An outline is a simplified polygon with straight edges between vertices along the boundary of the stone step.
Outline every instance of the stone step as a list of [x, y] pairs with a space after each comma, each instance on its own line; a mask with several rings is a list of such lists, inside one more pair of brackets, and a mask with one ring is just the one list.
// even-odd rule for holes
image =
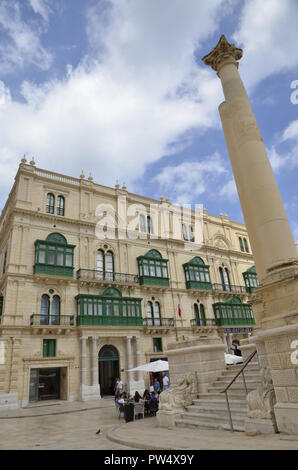
[[[208, 400], [218, 399], [225, 400], [225, 394], [223, 393], [219, 393], [217, 390], [209, 392], [199, 394], [198, 399], [202, 398], [203, 399], [210, 399]], [[240, 390], [231, 390], [231, 388], [228, 392], [228, 396], [229, 400], [238, 399], [247, 401], [246, 400], [246, 395], [244, 389], [242, 391]]]
[[[231, 383], [234, 378], [233, 376], [229, 377], [230, 376], [222, 376], [212, 383], [209, 385], [212, 385], [216, 383], [227, 383], [227, 384]], [[261, 378], [260, 376], [252, 375], [251, 376], [245, 375], [244, 377], [246, 382], [262, 382]], [[234, 382], [235, 383], [243, 383], [243, 376], [241, 375], [235, 379]]]
[[[210, 386], [209, 386], [208, 390], [215, 390], [215, 389], [219, 390], [223, 390], [231, 383], [228, 381], [223, 381], [221, 382], [215, 382]], [[255, 381], [245, 380], [247, 389], [249, 389], [253, 390], [259, 387], [259, 385], [263, 382], [259, 381]], [[244, 390], [244, 384], [243, 380], [241, 381], [236, 381], [232, 383], [229, 389], [229, 390], [233, 389], [234, 390], [239, 389]]]
[[[184, 419], [180, 418], [175, 421], [175, 423], [177, 427], [186, 428], [192, 428], [213, 429], [224, 430], [231, 431], [230, 426], [228, 423], [210, 422], [206, 422], [198, 420], [194, 420]], [[243, 432], [245, 431], [245, 427], [244, 424], [234, 423], [233, 424], [234, 431], [238, 431]]]
[[[238, 364], [228, 365], [226, 366], [226, 370], [234, 370], [241, 369], [243, 367], [244, 363], [242, 364]], [[251, 362], [246, 366], [245, 370], [251, 369], [255, 369], [255, 368], [259, 370], [260, 368], [259, 363], [257, 362]]]
[[[260, 378], [261, 376], [260, 371], [256, 370], [257, 371], [251, 370], [246, 370], [246, 368], [243, 372], [244, 372], [244, 376], [249, 378], [251, 377], [255, 377]], [[220, 377], [219, 378], [219, 379], [224, 377], [227, 378], [231, 378], [231, 380], [233, 379], [238, 372], [226, 371], [224, 371]], [[241, 374], [237, 377], [242, 377], [242, 373]]]
[[[199, 413], [206, 414], [215, 414], [218, 416], [224, 416], [227, 420], [228, 412], [226, 403], [222, 403], [222, 405], [212, 405], [212, 407], [207, 405], [192, 405], [187, 407], [187, 414], [191, 414], [191, 415]], [[242, 407], [237, 407], [231, 402], [230, 407], [232, 418], [237, 417], [241, 418], [245, 418], [247, 412], [246, 405]]]
[[[217, 415], [209, 413], [183, 413], [181, 417], [181, 419], [186, 419], [190, 421], [194, 421], [199, 420], [197, 421], [214, 424], [220, 423], [218, 424], [229, 424], [229, 419], [228, 414], [224, 415]], [[236, 414], [232, 414], [232, 418], [233, 424], [237, 424], [244, 427], [245, 425], [245, 415], [241, 416], [237, 416]]]
[[[206, 399], [199, 398], [194, 400], [193, 403], [194, 406], [206, 406], [206, 405], [213, 408], [215, 406], [221, 406], [223, 403], [226, 407], [226, 401], [225, 396], [221, 396], [221, 398], [215, 399]], [[246, 407], [246, 400], [232, 399], [231, 401], [229, 398], [230, 406], [241, 407]]]

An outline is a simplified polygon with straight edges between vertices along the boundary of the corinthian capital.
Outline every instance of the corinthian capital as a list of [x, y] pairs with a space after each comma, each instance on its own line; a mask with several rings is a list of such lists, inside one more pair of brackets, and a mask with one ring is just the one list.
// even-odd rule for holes
[[211, 66], [217, 73], [222, 62], [232, 58], [238, 67], [238, 63], [236, 61], [240, 60], [243, 54], [242, 49], [236, 48], [234, 44], [230, 44], [227, 40], [223, 34], [217, 44], [214, 48], [213, 48], [211, 52], [202, 58], [205, 65]]

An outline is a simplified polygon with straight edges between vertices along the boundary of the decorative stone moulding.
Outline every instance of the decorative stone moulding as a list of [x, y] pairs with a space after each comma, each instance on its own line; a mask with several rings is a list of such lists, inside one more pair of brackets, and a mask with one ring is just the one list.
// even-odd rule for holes
[[234, 44], [230, 44], [227, 40], [224, 35], [222, 35], [217, 45], [213, 48], [211, 52], [202, 58], [203, 62], [208, 66], [211, 66], [214, 70], [218, 72], [219, 67], [222, 62], [232, 57], [236, 62], [242, 58], [243, 52], [241, 48], [236, 48]]

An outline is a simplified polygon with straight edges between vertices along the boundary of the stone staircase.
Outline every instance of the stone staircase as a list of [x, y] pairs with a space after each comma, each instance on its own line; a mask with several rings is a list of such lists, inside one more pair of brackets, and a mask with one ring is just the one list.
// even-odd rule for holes
[[[225, 389], [244, 364], [239, 365], [227, 366], [220, 377], [209, 388], [207, 393], [200, 393], [197, 399], [194, 400], [193, 404], [187, 407], [186, 411], [182, 414], [181, 418], [176, 420], [176, 427], [183, 427], [230, 430], [230, 426], [225, 394], [219, 392]], [[242, 373], [228, 390], [228, 395], [233, 424], [234, 431], [245, 431], [246, 403], [246, 395], [243, 382]], [[261, 379], [259, 366], [257, 362], [250, 362], [244, 370], [246, 385], [249, 392], [257, 388], [261, 383]]]

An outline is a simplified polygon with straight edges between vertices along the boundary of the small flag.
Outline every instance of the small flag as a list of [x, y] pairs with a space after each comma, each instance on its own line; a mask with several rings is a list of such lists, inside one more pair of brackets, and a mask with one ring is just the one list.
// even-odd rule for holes
[[180, 304], [178, 304], [178, 314], [181, 318], [181, 311]]

